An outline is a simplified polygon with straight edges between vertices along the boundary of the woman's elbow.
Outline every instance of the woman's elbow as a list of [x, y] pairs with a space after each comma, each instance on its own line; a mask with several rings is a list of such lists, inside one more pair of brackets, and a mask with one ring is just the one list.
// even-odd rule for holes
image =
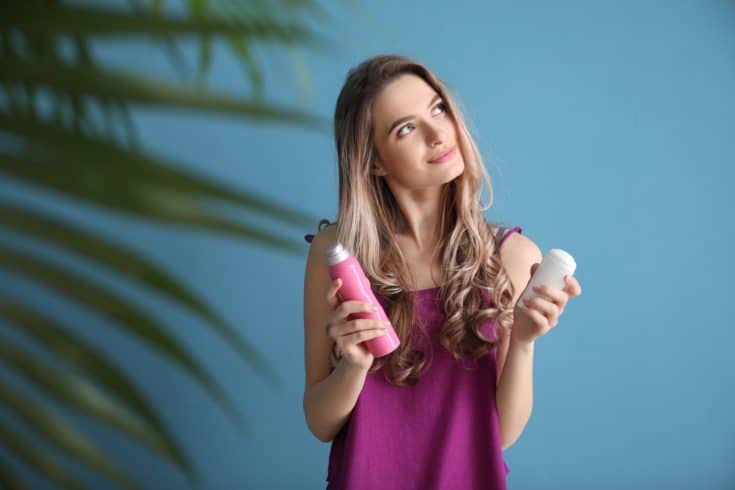
[[321, 433], [313, 428], [311, 424], [310, 425], [307, 419], [307, 425], [310, 431], [320, 442], [327, 443], [331, 442], [333, 439], [333, 437]]
[[515, 443], [515, 441], [501, 441], [501, 447], [502, 451], [505, 451]]
[[319, 431], [309, 422], [308, 417], [306, 420], [307, 426], [312, 434], [317, 438], [320, 442], [327, 443], [331, 442], [333, 438]]
[[317, 429], [314, 424], [311, 420], [310, 413], [306, 401], [306, 397], [304, 397], [303, 408], [304, 417], [307, 427], [312, 434], [320, 441], [326, 443], [330, 442], [334, 439], [329, 435], [325, 434]]
[[324, 443], [328, 443], [332, 442], [333, 438], [334, 437], [321, 437], [315, 434], [315, 435], [317, 438], [319, 440]]

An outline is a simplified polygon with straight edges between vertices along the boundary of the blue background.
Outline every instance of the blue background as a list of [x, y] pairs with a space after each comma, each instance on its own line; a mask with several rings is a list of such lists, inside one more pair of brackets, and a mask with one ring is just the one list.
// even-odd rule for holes
[[[328, 52], [300, 54], [311, 75], [311, 91], [302, 91], [282, 52], [262, 49], [267, 98], [330, 117], [348, 68], [377, 53], [402, 53], [428, 65], [459, 97], [494, 182], [495, 200], [487, 218], [519, 226], [543, 250], [561, 247], [575, 255], [583, 295], [570, 302], [557, 328], [537, 342], [534, 370], [534, 411], [522, 437], [506, 453], [510, 489], [611, 488], [725, 489], [735, 487], [735, 384], [732, 286], [733, 196], [727, 193], [735, 177], [735, 3], [726, 1], [614, 2], [345, 2], [329, 8], [337, 21], [322, 34], [339, 42]], [[80, 260], [3, 232], [3, 242], [23, 243], [108, 283], [165, 320], [234, 398], [250, 420], [250, 432], [243, 437], [203, 390], [175, 369], [98, 317], [7, 271], [0, 271], [1, 294], [14, 295], [67, 320], [123, 367], [166, 418], [211, 489], [324, 488], [329, 445], [320, 442], [307, 430], [302, 411], [304, 371], [302, 299], [306, 244], [302, 255], [290, 256], [235, 239], [152, 225], [100, 211], [3, 179], [0, 189], [3, 195], [82, 224], [146, 254], [181, 279], [259, 347], [286, 382], [276, 389], [253, 374], [218, 337], [212, 334], [193, 316]], [[335, 153], [330, 132], [139, 108], [134, 115], [146, 148], [171, 157], [202, 175], [262, 194], [333, 220], [338, 199]], [[148, 488], [189, 488], [182, 476], [127, 439], [67, 412]], [[146, 44], [100, 43], [98, 52], [110, 65], [141, 65], [155, 75], [173, 74], [164, 54]], [[216, 89], [248, 94], [242, 70], [222, 46], [217, 47], [210, 83]], [[310, 229], [286, 229], [270, 224], [283, 234], [298, 237], [316, 230], [316, 221]], [[108, 484], [101, 477], [85, 472], [85, 479], [98, 489]], [[19, 382], [0, 367], [1, 382]], [[13, 338], [11, 330], [0, 323], [2, 338]]]

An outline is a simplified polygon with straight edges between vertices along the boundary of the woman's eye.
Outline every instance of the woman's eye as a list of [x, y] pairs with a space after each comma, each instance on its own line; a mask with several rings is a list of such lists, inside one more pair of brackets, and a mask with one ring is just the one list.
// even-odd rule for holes
[[[441, 103], [436, 106], [432, 109], [432, 114], [435, 115], [446, 112], [447, 108], [445, 103]], [[401, 137], [409, 133], [409, 132], [403, 130], [410, 128], [414, 128], [412, 124], [408, 124], [403, 126], [397, 131], [396, 136]], [[437, 108], [439, 110], [437, 113]]]
[[434, 111], [438, 110], [436, 109], [441, 109], [441, 112], [445, 112], [446, 110], [446, 105], [443, 103], [441, 103], [436, 106], [435, 105]]
[[401, 127], [397, 133], [397, 136], [400, 137], [408, 133], [404, 131], [404, 130], [408, 128], [413, 127], [411, 124], [404, 125], [406, 126]]

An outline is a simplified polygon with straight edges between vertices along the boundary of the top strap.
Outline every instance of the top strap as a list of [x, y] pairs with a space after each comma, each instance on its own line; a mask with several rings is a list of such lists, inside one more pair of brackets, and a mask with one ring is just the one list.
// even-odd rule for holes
[[[327, 219], [321, 219], [318, 226], [318, 231], [321, 231], [323, 227], [333, 224]], [[314, 234], [305, 234], [304, 237], [305, 241], [311, 244], [315, 236]]]
[[508, 236], [509, 236], [514, 232], [522, 233], [522, 228], [518, 226], [512, 228], [502, 227], [499, 228], [495, 238], [498, 243], [497, 248], [499, 249], [502, 244]]

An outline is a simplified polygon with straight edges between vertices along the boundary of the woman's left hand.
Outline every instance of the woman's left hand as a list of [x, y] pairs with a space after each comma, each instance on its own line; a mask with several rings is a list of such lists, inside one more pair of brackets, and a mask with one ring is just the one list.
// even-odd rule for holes
[[[533, 288], [534, 296], [524, 301], [524, 307], [519, 300], [516, 304], [514, 310], [514, 320], [511, 332], [511, 340], [526, 344], [530, 344], [556, 326], [559, 318], [563, 312], [569, 299], [580, 295], [582, 291], [580, 284], [574, 277], [566, 275], [565, 280], [565, 288], [561, 290], [545, 285], [538, 286]], [[533, 275], [539, 264], [534, 264], [531, 268], [531, 276]]]

